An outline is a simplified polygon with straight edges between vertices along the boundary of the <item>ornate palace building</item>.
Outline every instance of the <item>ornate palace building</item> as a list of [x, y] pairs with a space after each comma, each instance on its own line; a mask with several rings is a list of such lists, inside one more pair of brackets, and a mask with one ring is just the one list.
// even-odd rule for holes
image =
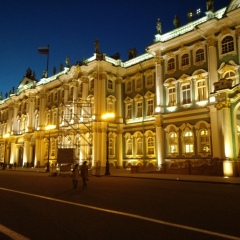
[[[238, 160], [240, 153], [240, 41], [240, 0], [232, 0], [227, 7], [214, 12], [213, 1], [207, 1], [207, 8], [203, 17], [193, 21], [189, 12], [189, 24], [179, 27], [175, 18], [176, 29], [162, 35], [160, 19], [158, 20], [153, 44], [147, 47], [144, 55], [136, 56], [134, 48], [129, 51], [129, 60], [123, 62], [116, 56], [110, 57], [100, 52], [97, 45], [95, 54], [85, 61], [63, 67], [60, 72], [50, 77], [44, 77], [37, 81], [29, 68], [16, 90], [0, 101], [0, 160], [7, 165], [16, 164], [20, 166], [29, 165], [35, 167], [48, 164], [54, 165], [59, 162], [77, 162], [81, 163], [86, 160], [92, 165], [105, 167], [107, 159], [111, 167], [123, 167], [140, 166], [147, 167], [180, 166], [185, 164], [198, 165], [211, 164], [215, 160], [221, 163], [223, 175], [239, 175]], [[73, 149], [73, 156], [65, 156], [65, 161], [59, 155], [61, 149]]]

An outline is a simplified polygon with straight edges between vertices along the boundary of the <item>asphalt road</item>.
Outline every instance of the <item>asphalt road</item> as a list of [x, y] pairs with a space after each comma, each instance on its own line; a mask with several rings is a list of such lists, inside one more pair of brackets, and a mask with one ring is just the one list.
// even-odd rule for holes
[[[76, 240], [104, 240], [108, 239], [121, 240], [149, 240], [153, 239], [174, 240], [236, 239], [240, 239], [240, 209], [239, 204], [240, 196], [239, 185], [208, 183], [126, 178], [118, 177], [90, 177], [87, 190], [73, 189], [70, 176], [60, 176], [52, 177], [45, 173], [38, 173], [10, 171], [0, 171], [0, 240], [10, 239], [4, 229], [5, 227], [15, 233], [21, 234], [25, 239], [48, 240]], [[20, 240], [20, 236], [14, 239]]]

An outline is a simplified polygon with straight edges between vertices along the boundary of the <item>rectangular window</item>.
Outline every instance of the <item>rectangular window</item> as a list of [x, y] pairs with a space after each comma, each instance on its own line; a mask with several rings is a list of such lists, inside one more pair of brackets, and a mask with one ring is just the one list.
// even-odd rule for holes
[[191, 97], [190, 84], [185, 84], [187, 85], [182, 86], [182, 104], [186, 104], [191, 103]]
[[112, 80], [108, 80], [108, 88], [109, 90], [113, 90], [113, 81]]
[[198, 81], [197, 84], [198, 97], [198, 101], [202, 101], [207, 99], [207, 91], [206, 86], [206, 82], [205, 80], [203, 81]]
[[109, 139], [108, 146], [108, 154], [113, 156], [114, 154], [114, 147], [113, 140], [111, 139]]
[[151, 75], [147, 77], [147, 81], [146, 86], [149, 87], [153, 86], [153, 76]]
[[132, 155], [132, 139], [128, 139], [127, 142], [127, 147], [126, 145], [127, 150], [126, 153], [128, 155]]
[[142, 117], [142, 102], [138, 102], [136, 105], [136, 111], [137, 109], [136, 113], [136, 117], [138, 118]]
[[136, 81], [136, 89], [138, 89], [138, 90], [142, 88], [142, 82], [141, 78], [138, 78]]
[[127, 107], [126, 116], [127, 119], [132, 119], [132, 104], [129, 104], [125, 107]]
[[129, 80], [126, 84], [126, 91], [128, 92], [132, 92], [132, 82], [130, 81]]
[[142, 138], [139, 138], [137, 141], [137, 155], [142, 155], [143, 153], [143, 142]]
[[176, 88], [175, 87], [173, 88], [169, 88], [168, 90], [169, 104], [167, 105], [172, 106], [176, 106]]
[[147, 100], [147, 116], [150, 116], [154, 114], [154, 107], [153, 100], [151, 99], [149, 100]]
[[147, 144], [148, 148], [147, 153], [151, 155], [155, 154], [154, 153], [154, 140], [151, 136], [149, 139], [148, 137]]

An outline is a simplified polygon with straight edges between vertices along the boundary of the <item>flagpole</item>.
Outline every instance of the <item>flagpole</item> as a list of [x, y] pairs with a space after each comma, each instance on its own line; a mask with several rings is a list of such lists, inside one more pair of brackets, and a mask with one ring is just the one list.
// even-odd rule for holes
[[48, 70], [49, 64], [49, 60], [50, 50], [49, 45], [48, 43], [48, 48], [47, 61], [47, 78], [48, 76]]

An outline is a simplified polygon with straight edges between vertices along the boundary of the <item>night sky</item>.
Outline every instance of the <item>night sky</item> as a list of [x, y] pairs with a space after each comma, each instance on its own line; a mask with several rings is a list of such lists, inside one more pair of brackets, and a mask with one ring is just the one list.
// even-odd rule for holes
[[[94, 43], [97, 38], [100, 44], [100, 52], [105, 53], [110, 56], [116, 53], [120, 53], [120, 59], [124, 61], [128, 59], [128, 50], [131, 48], [137, 48], [137, 55], [145, 54], [145, 48], [153, 43], [154, 36], [157, 32], [156, 27], [157, 19], [160, 18], [162, 23], [162, 34], [166, 33], [174, 29], [173, 20], [175, 15], [179, 15], [182, 25], [187, 24], [187, 13], [191, 8], [194, 13], [200, 7], [203, 17], [206, 10], [206, 0], [146, 0], [141, 1], [137, 0], [97, 0], [44, 0], [40, 1], [36, 0], [16, 0], [4, 1], [2, 0], [0, 4], [0, 26], [1, 30], [0, 41], [0, 91], [5, 99], [5, 93], [10, 91], [13, 87], [16, 89], [29, 68], [35, 73], [38, 80], [41, 79], [43, 72], [46, 68], [47, 62], [47, 56], [38, 54], [38, 47], [50, 44], [49, 67], [49, 76], [51, 76], [54, 65], [59, 73], [59, 67], [61, 63], [65, 66], [65, 57], [69, 57], [71, 65], [90, 57], [94, 55]], [[230, 0], [214, 0], [215, 11], [227, 6]]]

